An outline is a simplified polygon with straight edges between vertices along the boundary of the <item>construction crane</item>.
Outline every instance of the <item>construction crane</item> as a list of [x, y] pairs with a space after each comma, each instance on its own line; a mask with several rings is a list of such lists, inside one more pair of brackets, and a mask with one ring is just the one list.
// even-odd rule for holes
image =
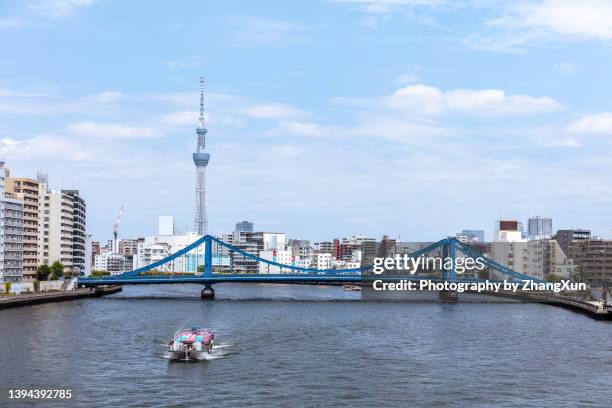
[[120, 222], [124, 212], [124, 209], [123, 204], [120, 209], [114, 224], [113, 233], [113, 246], [112, 250], [115, 254], [119, 252], [118, 241], [118, 235]]

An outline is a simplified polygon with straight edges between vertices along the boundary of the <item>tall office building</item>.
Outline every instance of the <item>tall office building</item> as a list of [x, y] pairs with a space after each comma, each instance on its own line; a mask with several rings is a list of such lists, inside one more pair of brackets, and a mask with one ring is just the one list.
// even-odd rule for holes
[[27, 178], [18, 178], [12, 177], [7, 173], [5, 184], [6, 193], [15, 195], [13, 196], [23, 202], [22, 233], [22, 282], [34, 281], [36, 278], [38, 262], [38, 245], [39, 190], [38, 181]]
[[552, 220], [553, 219], [539, 216], [535, 216], [528, 219], [528, 235], [530, 239], [537, 239], [550, 238], [552, 235]]
[[206, 169], [210, 158], [210, 154], [205, 152], [205, 144], [207, 131], [204, 118], [204, 79], [200, 77], [200, 111], [199, 124], [196, 130], [197, 138], [197, 144], [196, 151], [193, 155], [193, 160], [196, 167], [195, 204], [195, 209], [194, 226], [195, 230], [198, 235], [203, 235], [207, 234], [208, 228], [207, 208], [206, 185]]
[[238, 232], [253, 232], [254, 230], [254, 225], [252, 222], [246, 221], [242, 221], [237, 223], [236, 224], [235, 231]]

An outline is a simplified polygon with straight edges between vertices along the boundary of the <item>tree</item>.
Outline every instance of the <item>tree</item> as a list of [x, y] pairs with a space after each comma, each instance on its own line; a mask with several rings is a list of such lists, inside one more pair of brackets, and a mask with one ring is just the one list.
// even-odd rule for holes
[[62, 263], [58, 261], [56, 261], [51, 265], [50, 269], [51, 273], [51, 279], [56, 280], [63, 276], [64, 274], [64, 267]]
[[546, 277], [545, 280], [549, 282], [559, 282], [563, 279], [560, 276], [553, 273], [549, 273]]
[[47, 264], [44, 264], [37, 267], [37, 279], [40, 281], [44, 281], [48, 280], [50, 273], [51, 275], [51, 270]]
[[198, 265], [197, 270], [198, 273], [203, 273], [204, 271], [204, 265]]

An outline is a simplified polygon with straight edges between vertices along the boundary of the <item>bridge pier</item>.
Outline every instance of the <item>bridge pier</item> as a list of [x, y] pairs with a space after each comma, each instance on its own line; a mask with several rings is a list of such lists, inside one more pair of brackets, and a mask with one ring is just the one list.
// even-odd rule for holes
[[205, 285], [201, 292], [201, 299], [204, 300], [214, 300], [214, 290], [210, 284], [205, 284]]

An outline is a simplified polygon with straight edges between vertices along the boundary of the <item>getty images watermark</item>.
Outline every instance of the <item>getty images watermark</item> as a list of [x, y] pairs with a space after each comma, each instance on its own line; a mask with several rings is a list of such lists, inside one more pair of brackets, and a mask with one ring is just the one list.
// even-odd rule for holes
[[405, 279], [400, 279], [397, 272], [407, 272], [411, 275], [415, 275], [418, 270], [450, 270], [454, 269], [457, 275], [461, 275], [467, 272], [478, 272], [484, 270], [486, 266], [484, 258], [462, 257], [453, 258], [449, 257], [427, 257], [423, 255], [414, 258], [405, 254], [392, 257], [379, 257], [374, 259], [372, 272], [376, 275], [381, 275], [386, 272], [388, 280], [376, 279], [372, 282], [372, 288], [376, 291], [425, 291], [494, 292], [541, 291], [551, 291], [557, 293], [564, 291], [578, 291], [587, 290], [586, 284], [562, 280], [558, 282], [537, 282], [533, 280], [511, 281], [492, 281], [488, 280], [473, 282], [447, 281], [435, 281], [427, 279], [416, 281]]

